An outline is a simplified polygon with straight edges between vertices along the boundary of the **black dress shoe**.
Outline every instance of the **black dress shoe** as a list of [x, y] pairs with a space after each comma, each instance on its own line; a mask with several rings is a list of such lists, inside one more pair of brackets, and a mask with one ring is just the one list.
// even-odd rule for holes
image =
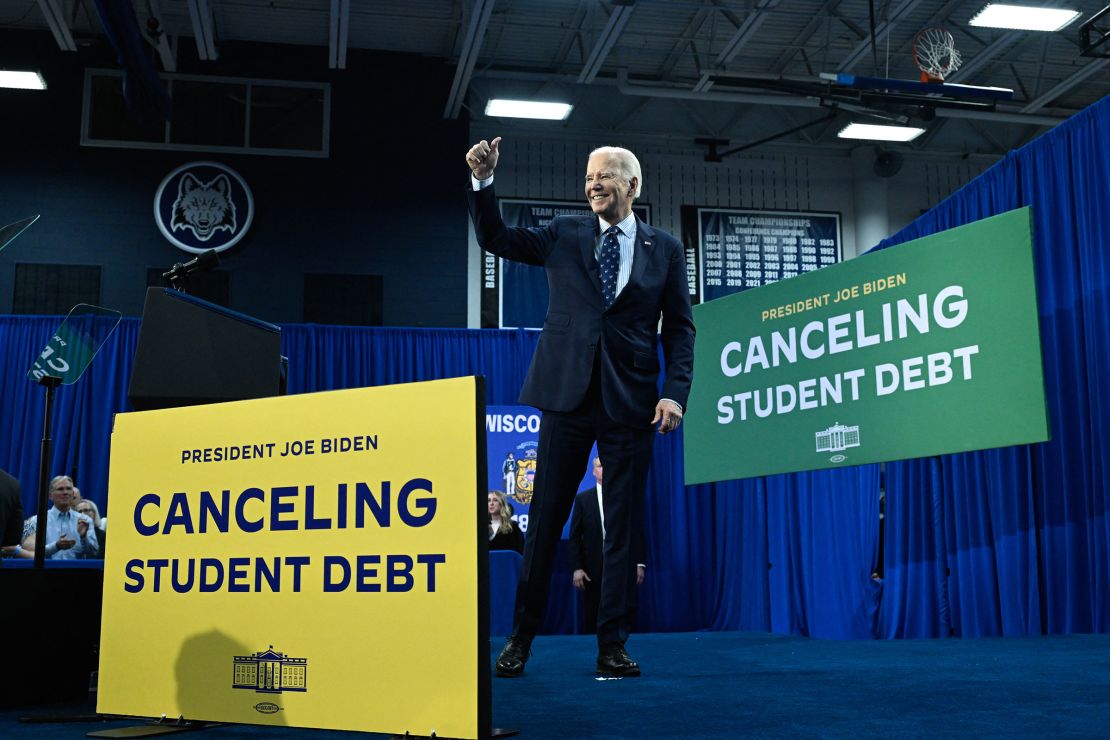
[[599, 673], [610, 676], [623, 677], [640, 676], [640, 667], [628, 654], [621, 643], [613, 643], [599, 648], [596, 666]]
[[523, 673], [525, 665], [530, 655], [530, 648], [533, 638], [529, 635], [513, 635], [508, 640], [499, 655], [495, 664], [496, 675], [503, 677], [514, 677], [519, 676]]

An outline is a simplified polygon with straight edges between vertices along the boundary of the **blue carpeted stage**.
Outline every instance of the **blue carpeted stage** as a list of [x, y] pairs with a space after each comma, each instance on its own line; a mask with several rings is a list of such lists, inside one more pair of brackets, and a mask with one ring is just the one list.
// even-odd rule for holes
[[[522, 738], [1035, 737], [1105, 737], [1110, 709], [1110, 635], [1077, 635], [1033, 638], [871, 641], [831, 641], [753, 633], [707, 632], [633, 636], [628, 648], [645, 668], [639, 679], [599, 680], [594, 675], [595, 639], [589, 636], [538, 637], [524, 677], [494, 680], [494, 727], [520, 729]], [[0, 736], [7, 738], [76, 738], [93, 729], [126, 726], [128, 722], [49, 724], [20, 724], [16, 718], [32, 713], [92, 711], [90, 707], [66, 705], [4, 711], [0, 716]], [[350, 738], [350, 733], [224, 725], [197, 736], [219, 740], [242, 738]]]

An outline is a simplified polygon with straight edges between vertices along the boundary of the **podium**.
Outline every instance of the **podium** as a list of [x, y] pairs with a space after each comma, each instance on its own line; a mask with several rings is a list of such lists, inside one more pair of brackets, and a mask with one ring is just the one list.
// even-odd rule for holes
[[280, 327], [171, 289], [151, 286], [147, 291], [128, 398], [135, 410], [148, 410], [277, 396], [284, 393], [283, 359], [280, 354]]

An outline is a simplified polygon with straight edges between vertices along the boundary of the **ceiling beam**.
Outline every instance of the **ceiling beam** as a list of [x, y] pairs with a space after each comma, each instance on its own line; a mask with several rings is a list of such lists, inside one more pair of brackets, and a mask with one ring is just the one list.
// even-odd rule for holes
[[[814, 108], [821, 107], [822, 103], [817, 97], [804, 97], [781, 93], [696, 92], [689, 87], [666, 87], [658, 85], [631, 84], [625, 71], [621, 69], [615, 82], [618, 89], [625, 95], [644, 95], [654, 97], [731, 103]], [[1004, 109], [1000, 106], [995, 110], [970, 110], [950, 108], [939, 108], [934, 112], [938, 118], [960, 118], [1027, 125], [1054, 126], [1063, 121], [1063, 117], [1027, 114], [1017, 110]]]
[[[576, 41], [582, 46], [580, 37], [583, 33], [586, 20], [588, 16], [587, 11], [587, 6], [579, 4], [574, 17], [564, 33], [563, 39], [552, 62], [552, 68], [561, 69], [563, 64], [567, 59]], [[585, 55], [581, 53], [581, 58], [584, 59]]]
[[610, 52], [617, 42], [634, 9], [634, 5], [623, 5], [615, 7], [606, 24], [597, 39], [577, 80], [581, 84], [588, 84], [593, 82]]
[[[905, 0], [893, 11], [889, 18], [878, 24], [873, 40], [869, 33], [842, 62], [837, 69], [838, 72], [845, 72], [850, 70], [863, 60], [872, 49], [873, 44], [876, 45], [881, 41], [892, 31], [899, 21], [903, 20], [908, 14], [914, 10], [921, 0]], [[877, 75], [878, 70], [874, 70]]]
[[996, 153], [1000, 154], [1004, 154], [1011, 149], [997, 139], [993, 134], [989, 128], [973, 120], [968, 122], [971, 128], [984, 140], [993, 147]]
[[797, 53], [803, 50], [823, 24], [830, 20], [829, 14], [834, 11], [841, 0], [828, 0], [822, 8], [818, 10], [803, 29], [793, 37], [792, 41], [784, 46], [782, 51], [772, 66], [771, 71], [775, 74], [782, 74]]
[[215, 26], [209, 0], [188, 0], [189, 13], [193, 28], [199, 59], [203, 61], [213, 61], [219, 58], [215, 40]]
[[169, 38], [166, 32], [160, 5], [160, 0], [148, 0], [151, 17], [158, 23], [154, 34], [144, 32], [143, 37], [153, 46], [159, 55], [164, 72], [176, 72], [176, 60], [169, 43]]
[[1032, 101], [1020, 110], [1024, 113], [1032, 113], [1038, 111], [1094, 74], [1110, 64], [1110, 58], [1102, 58], [1088, 63], [1078, 71], [1062, 81], [1052, 88]]
[[615, 130], [623, 130], [641, 111], [647, 104], [651, 102], [651, 98], [643, 98], [633, 104], [629, 110], [625, 112], [623, 116], [618, 120], [614, 126]]
[[444, 113], [444, 118], [455, 119], [460, 113], [486, 31], [494, 4], [494, 0], [474, 0], [466, 35], [463, 41], [459, 59]]
[[659, 78], [664, 79], [670, 78], [681, 59], [687, 48], [693, 48], [696, 54], [696, 48], [693, 43], [695, 39], [713, 11], [704, 5], [696, 11], [691, 21], [682, 32], [678, 40], [660, 67]]
[[770, 10], [778, 6], [781, 0], [758, 0], [755, 5], [736, 31], [726, 44], [716, 59], [715, 64], [722, 67], [730, 62], [739, 52], [754, 36], [759, 28], [768, 17], [765, 11]]
[[348, 43], [350, 19], [350, 0], [331, 0], [329, 35], [329, 69], [345, 69]]
[[58, 0], [38, 0], [38, 4], [47, 24], [59, 47], [63, 51], [76, 51], [76, 46]]

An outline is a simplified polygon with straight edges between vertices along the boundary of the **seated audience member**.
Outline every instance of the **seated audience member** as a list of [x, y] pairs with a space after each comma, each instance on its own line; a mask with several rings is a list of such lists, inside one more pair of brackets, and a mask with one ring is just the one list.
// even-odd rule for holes
[[87, 516], [92, 520], [95, 533], [99, 546], [99, 558], [103, 558], [106, 547], [106, 532], [96, 503], [89, 499], [83, 499], [72, 508], [76, 511]]
[[34, 535], [37, 523], [37, 517], [33, 515], [24, 520], [22, 528], [22, 535], [21, 545], [26, 548], [29, 541], [31, 544], [30, 550], [31, 548], [33, 551]]
[[72, 510], [73, 482], [68, 476], [60, 475], [52, 479], [49, 486], [50, 498], [54, 505], [47, 511], [47, 527], [45, 535], [45, 551], [46, 557], [57, 560], [98, 558], [99, 554], [99, 546], [92, 519], [85, 515]]
[[511, 508], [504, 494], [499, 491], [489, 491], [488, 496], [489, 530], [489, 550], [513, 550], [522, 554], [524, 545], [523, 535], [511, 518]]
[[16, 555], [19, 549], [23, 516], [20, 486], [18, 480], [0, 468], [0, 552], [6, 557]]
[[20, 544], [10, 546], [0, 547], [0, 558], [7, 559], [33, 559], [34, 555], [33, 550], [27, 550]]

